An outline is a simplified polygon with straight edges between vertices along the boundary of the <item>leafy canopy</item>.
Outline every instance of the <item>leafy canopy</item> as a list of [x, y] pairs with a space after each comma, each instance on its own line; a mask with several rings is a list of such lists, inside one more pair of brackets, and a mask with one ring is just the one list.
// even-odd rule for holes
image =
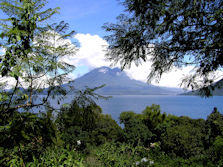
[[[57, 24], [48, 25], [46, 21], [53, 15], [58, 12], [58, 8], [52, 9], [43, 9], [46, 3], [46, 0], [0, 0], [0, 8], [7, 18], [0, 20], [0, 49], [5, 49], [4, 53], [0, 55], [0, 134], [0, 166], [5, 166], [9, 160], [14, 161], [12, 156], [18, 156], [23, 162], [21, 166], [25, 166], [24, 162], [32, 161], [34, 155], [38, 157], [40, 153], [48, 146], [52, 145], [56, 137], [56, 130], [55, 125], [52, 119], [53, 115], [53, 111], [48, 101], [49, 97], [52, 97], [56, 94], [66, 95], [66, 90], [60, 86], [63, 82], [69, 79], [67, 76], [75, 67], [64, 61], [64, 57], [75, 54], [76, 48], [68, 38], [75, 32], [66, 33], [69, 27], [64, 21]], [[46, 106], [46, 113], [38, 114], [30, 113], [30, 109], [41, 106]], [[40, 98], [39, 93], [46, 95]], [[29, 112], [20, 112], [27, 110]], [[9, 87], [9, 82], [12, 86]]]
[[[0, 71], [1, 79], [9, 80], [11, 83], [14, 82], [10, 91], [0, 91], [0, 102], [2, 110], [7, 112], [11, 109], [20, 109], [18, 108], [28, 109], [37, 106], [46, 105], [49, 97], [56, 93], [66, 94], [65, 90], [58, 86], [68, 79], [67, 76], [75, 67], [65, 62], [63, 57], [75, 54], [76, 50], [75, 46], [67, 39], [75, 32], [66, 33], [69, 27], [67, 23], [61, 22], [58, 24], [47, 25], [46, 22], [51, 16], [58, 12], [58, 8], [42, 10], [46, 3], [46, 0], [25, 0], [21, 1], [17, 0], [0, 0], [0, 8], [8, 18], [6, 19], [1, 19], [1, 25], [0, 38], [2, 39], [0, 47], [5, 49], [5, 53], [0, 56]], [[43, 93], [47, 96], [38, 101], [38, 103], [34, 103], [37, 97], [36, 95], [43, 91], [45, 87], [50, 87]], [[5, 90], [7, 88], [8, 82], [1, 83], [1, 90]]]
[[[182, 84], [186, 87], [190, 87], [194, 89], [207, 86], [212, 83], [215, 78], [213, 76], [213, 71], [222, 70], [223, 60], [222, 52], [223, 48], [222, 30], [223, 26], [223, 2], [220, 0], [205, 1], [201, 0], [164, 0], [154, 0], [150, 1], [144, 0], [126, 0], [121, 3], [125, 6], [127, 14], [123, 14], [117, 17], [117, 23], [107, 23], [102, 27], [111, 34], [104, 38], [110, 43], [108, 56], [107, 57], [115, 63], [120, 63], [124, 69], [125, 68], [130, 67], [132, 63], [138, 65], [143, 61], [152, 61], [151, 71], [148, 76], [148, 82], [155, 78], [159, 81], [163, 73], [170, 71], [174, 66], [178, 67], [182, 67], [190, 65], [194, 67], [195, 72], [182, 80]], [[207, 95], [212, 95], [207, 90]]]

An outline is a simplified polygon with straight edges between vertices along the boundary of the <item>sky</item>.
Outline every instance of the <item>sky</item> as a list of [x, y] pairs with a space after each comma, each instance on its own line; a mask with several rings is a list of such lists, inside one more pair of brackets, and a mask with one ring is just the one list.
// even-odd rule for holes
[[[55, 14], [51, 19], [50, 17], [49, 23], [64, 21], [70, 25], [70, 30], [73, 30], [77, 33], [72, 37], [71, 41], [77, 42], [79, 48], [78, 52], [74, 55], [64, 60], [71, 64], [76, 66], [76, 68], [70, 76], [73, 80], [74, 79], [81, 76], [93, 69], [103, 66], [108, 66], [112, 64], [105, 59], [105, 49], [108, 44], [103, 38], [107, 34], [102, 28], [103, 24], [107, 22], [114, 23], [116, 22], [116, 17], [124, 12], [124, 8], [118, 0], [48, 0], [49, 3], [44, 8], [51, 8], [60, 7], [59, 14]], [[193, 67], [186, 67], [182, 69], [173, 68], [171, 72], [164, 74], [162, 78], [159, 83], [152, 81], [152, 84], [160, 86], [171, 87], [179, 87], [181, 79], [186, 75], [192, 72]], [[146, 82], [151, 66], [151, 62], [146, 62], [141, 65], [137, 67], [134, 65], [129, 69], [125, 71], [130, 78]]]
[[[107, 34], [102, 28], [103, 24], [107, 22], [114, 23], [116, 22], [116, 17], [125, 11], [119, 0], [72, 0], [49, 0], [49, 2], [45, 8], [49, 8], [60, 7], [60, 14], [56, 14], [53, 18], [50, 19], [51, 22], [58, 22], [62, 20], [70, 24], [70, 30], [75, 30], [76, 34], [73, 37], [72, 41], [77, 41], [79, 46], [79, 51], [73, 56], [66, 61], [76, 66], [76, 70], [69, 76], [74, 79], [83, 75], [93, 69], [103, 66], [110, 66], [111, 62], [107, 61], [105, 58], [105, 48], [109, 44], [102, 38]], [[179, 87], [181, 78], [192, 70], [192, 67], [188, 67], [183, 70], [178, 69], [174, 69], [168, 74], [164, 74], [160, 82], [158, 83], [153, 80], [152, 84], [161, 86], [172, 87]], [[137, 67], [134, 65], [129, 69], [124, 71], [129, 75], [130, 78], [146, 82], [150, 70], [151, 62], [147, 62]]]

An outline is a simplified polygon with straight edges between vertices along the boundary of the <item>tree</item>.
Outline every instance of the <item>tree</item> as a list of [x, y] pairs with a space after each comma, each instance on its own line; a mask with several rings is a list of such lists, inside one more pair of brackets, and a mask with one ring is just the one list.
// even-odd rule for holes
[[213, 111], [207, 118], [207, 119], [205, 123], [205, 138], [204, 143], [206, 151], [207, 158], [216, 164], [220, 163], [218, 164], [221, 166], [223, 162], [222, 163], [222, 158], [223, 140], [223, 114], [222, 114], [218, 111], [216, 107], [215, 107]]
[[[51, 146], [54, 142], [56, 137], [56, 128], [54, 123], [52, 119], [52, 112], [43, 113], [39, 115], [28, 112], [14, 112], [12, 118], [6, 120], [10, 123], [5, 126], [0, 126], [0, 162], [0, 166], [8, 166], [7, 163], [16, 155], [25, 162], [33, 161], [33, 157], [39, 157], [39, 156], [47, 146]], [[0, 125], [5, 121], [0, 116]]]
[[205, 145], [207, 148], [211, 146], [214, 142], [216, 137], [219, 136], [223, 137], [223, 114], [222, 114], [218, 111], [216, 107], [215, 107], [212, 113], [207, 117], [206, 124], [205, 132], [206, 134], [206, 141]]
[[[27, 162], [32, 160], [33, 156], [37, 156], [41, 150], [52, 144], [56, 134], [56, 130], [52, 119], [53, 111], [49, 103], [48, 99], [56, 94], [66, 95], [67, 90], [63, 89], [60, 85], [69, 78], [67, 76], [75, 67], [64, 61], [63, 57], [75, 54], [76, 48], [68, 38], [75, 32], [65, 33], [68, 28], [68, 24], [61, 22], [57, 24], [48, 25], [45, 21], [57, 12], [59, 8], [43, 10], [46, 0], [0, 0], [0, 8], [8, 18], [6, 19], [1, 19], [0, 28], [0, 34], [1, 42], [0, 47], [5, 49], [5, 53], [0, 56], [0, 74], [1, 80], [6, 80], [4, 83], [0, 82], [0, 131], [1, 135], [0, 150], [1, 157], [0, 165], [2, 166], [16, 154], [22, 160]], [[47, 106], [45, 114], [33, 114], [29, 112], [32, 108], [42, 106]], [[15, 83], [7, 91], [8, 81]], [[46, 94], [41, 99], [38, 95], [42, 93]], [[29, 111], [27, 112], [20, 112], [22, 111]], [[9, 147], [6, 143], [10, 144]]]
[[170, 121], [168, 126], [167, 126], [166, 130], [161, 136], [161, 149], [165, 151], [167, 153], [171, 155], [178, 156], [188, 159], [187, 158], [193, 157], [199, 159], [204, 152], [204, 147], [203, 140], [204, 134], [202, 133], [204, 130], [205, 121], [202, 119], [193, 119], [186, 117], [178, 117], [168, 116], [169, 121]]
[[123, 123], [124, 125], [124, 130], [125, 138], [126, 142], [134, 145], [135, 146], [139, 145], [144, 146], [149, 146], [151, 141], [154, 136], [154, 135], [150, 130], [144, 123], [142, 119], [142, 115], [138, 114], [135, 113], [130, 111], [131, 112], [122, 112], [120, 115], [120, 123]]
[[[110, 97], [104, 97], [95, 93], [95, 89], [96, 90], [102, 87], [102, 86], [94, 88], [87, 88], [84, 90], [80, 90], [76, 92], [75, 97], [71, 103], [72, 104], [67, 104], [63, 105], [58, 114], [56, 119], [57, 127], [65, 144], [71, 145], [71, 147], [75, 147], [78, 145], [77, 142], [79, 140], [81, 141], [81, 145], [77, 146], [82, 150], [87, 149], [88, 144], [100, 144], [100, 141], [97, 140], [95, 135], [102, 135], [99, 133], [104, 133], [103, 121], [105, 121], [105, 118], [108, 124], [110, 120], [103, 117], [101, 113], [102, 113], [102, 109], [96, 104], [95, 99], [101, 98], [106, 99]], [[107, 125], [106, 129], [110, 130], [109, 126]], [[112, 129], [110, 133], [114, 132]], [[113, 134], [107, 135], [109, 136]], [[99, 139], [101, 138], [97, 136]]]
[[142, 119], [144, 123], [148, 128], [154, 135], [153, 138], [153, 142], [156, 142], [160, 140], [160, 138], [161, 134], [165, 131], [166, 125], [165, 126], [166, 120], [166, 115], [165, 111], [162, 115], [159, 105], [152, 104], [151, 106], [147, 106], [145, 110], [142, 113]]
[[[75, 32], [65, 33], [68, 28], [68, 24], [61, 22], [58, 24], [47, 25], [46, 20], [59, 11], [58, 8], [42, 10], [46, 3], [46, 0], [0, 0], [0, 8], [6, 16], [10, 17], [6, 19], [1, 19], [1, 32], [0, 37], [2, 38], [2, 42], [0, 46], [6, 50], [4, 54], [0, 56], [0, 74], [2, 78], [9, 79], [15, 83], [9, 91], [5, 91], [8, 82], [1, 83], [0, 102], [1, 114], [8, 113], [21, 108], [26, 109], [42, 105], [48, 105], [48, 98], [52, 95], [56, 93], [66, 94], [66, 91], [59, 87], [65, 80], [67, 78], [67, 74], [71, 72], [75, 67], [63, 61], [63, 57], [74, 54], [76, 50], [75, 46], [67, 39]], [[45, 87], [49, 87], [45, 93], [45, 97], [37, 100], [37, 96]]]
[[112, 119], [111, 115], [104, 114], [100, 114], [98, 120], [96, 122], [96, 128], [92, 131], [93, 137], [92, 136], [91, 140], [94, 140], [97, 146], [98, 145], [103, 144], [108, 141], [110, 142], [113, 141], [117, 142], [118, 141], [123, 141], [123, 129], [118, 125], [116, 121]]
[[144, 0], [125, 0], [122, 4], [124, 5], [129, 16], [122, 14], [117, 18], [118, 22], [115, 24], [105, 24], [104, 29], [111, 34], [104, 38], [109, 42], [109, 52], [107, 57], [115, 63], [119, 62], [122, 66], [124, 68], [130, 67], [132, 63], [139, 65], [142, 61], [146, 61], [150, 60], [152, 63], [152, 69], [148, 76], [148, 82], [155, 78], [159, 81], [163, 73], [170, 71], [174, 66], [178, 67], [182, 67], [190, 65], [194, 67], [195, 72], [182, 80], [182, 84], [186, 87], [190, 87], [193, 89], [201, 88], [206, 88], [205, 95], [211, 95], [211, 90], [207, 91], [207, 86], [213, 82], [214, 78], [210, 78], [216, 70], [222, 70], [223, 61], [222, 57], [223, 45], [222, 33], [223, 23], [223, 2], [220, 0], [207, 1], [199, 0], [179, 0], [170, 1], [154, 0], [150, 1]]
[[162, 114], [161, 115], [160, 106], [158, 105], [152, 104], [152, 106], [147, 106], [145, 110], [143, 112], [143, 119], [146, 126], [147, 124], [147, 126], [150, 130], [154, 131], [157, 126], [158, 128], [158, 125], [163, 123], [165, 121], [166, 117], [166, 113]]

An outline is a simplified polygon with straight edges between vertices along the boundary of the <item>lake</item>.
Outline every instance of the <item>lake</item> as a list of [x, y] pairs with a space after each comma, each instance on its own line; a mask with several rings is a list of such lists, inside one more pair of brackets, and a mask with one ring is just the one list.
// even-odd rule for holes
[[100, 105], [103, 110], [103, 113], [108, 114], [110, 114], [117, 122], [121, 112], [126, 111], [133, 111], [137, 113], [141, 113], [146, 107], [152, 105], [152, 104], [156, 104], [160, 105], [161, 109], [161, 112], [165, 112], [168, 114], [172, 114], [178, 116], [188, 116], [192, 118], [201, 118], [206, 119], [208, 115], [212, 112], [214, 107], [217, 107], [219, 112], [223, 113], [223, 96], [216, 96], [209, 98], [203, 98], [196, 96], [184, 96], [150, 95], [134, 95], [128, 96], [130, 95], [119, 96], [117, 95], [112, 98], [106, 101], [104, 100], [99, 100], [96, 104]]
[[[223, 96], [216, 96], [208, 98], [202, 98], [198, 96], [177, 96], [157, 95], [113, 95], [111, 99], [107, 100], [100, 100], [95, 102], [102, 108], [104, 114], [110, 114], [118, 123], [120, 113], [124, 111], [133, 111], [137, 113], [141, 113], [147, 106], [154, 104], [158, 104], [161, 108], [161, 112], [165, 112], [168, 114], [172, 114], [178, 116], [188, 116], [192, 118], [201, 118], [206, 119], [208, 115], [212, 112], [214, 107], [217, 107], [219, 112], [223, 113]], [[65, 101], [66, 103], [70, 103], [73, 97], [69, 96]], [[53, 102], [56, 106], [58, 104], [54, 99]]]

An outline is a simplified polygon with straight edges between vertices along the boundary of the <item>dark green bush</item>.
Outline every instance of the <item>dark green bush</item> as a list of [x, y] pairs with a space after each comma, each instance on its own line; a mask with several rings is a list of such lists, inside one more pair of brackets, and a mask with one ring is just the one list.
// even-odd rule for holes
[[182, 157], [187, 159], [193, 156], [198, 156], [198, 157], [204, 153], [203, 137], [204, 137], [203, 133], [204, 124], [204, 120], [194, 120], [187, 117], [175, 117], [171, 118], [170, 123], [166, 130], [162, 135], [161, 140], [161, 148], [167, 153], [176, 156]]
[[11, 117], [6, 120], [1, 120], [0, 125], [1, 123], [0, 130], [0, 163], [2, 167], [11, 159], [15, 156], [19, 156], [22, 161], [27, 162], [31, 161], [33, 156], [37, 157], [44, 151], [46, 147], [52, 145], [55, 138], [56, 132], [56, 128], [52, 120], [52, 114], [50, 111], [45, 114], [43, 113], [38, 115], [27, 112], [17, 112], [15, 111], [12, 117]]

